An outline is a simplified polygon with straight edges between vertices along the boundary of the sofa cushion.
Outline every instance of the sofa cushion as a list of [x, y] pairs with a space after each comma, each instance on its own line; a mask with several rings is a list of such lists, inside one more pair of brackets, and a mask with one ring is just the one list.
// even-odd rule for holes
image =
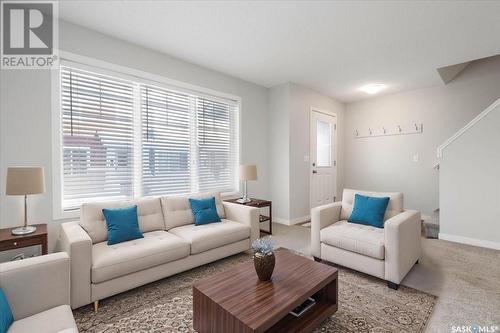
[[71, 309], [69, 305], [62, 305], [36, 314], [16, 321], [11, 325], [7, 333], [21, 333], [32, 332], [43, 333], [72, 332], [78, 332], [77, 328]]
[[129, 241], [109, 246], [106, 242], [97, 243], [93, 245], [92, 254], [92, 283], [98, 283], [102, 282], [138, 271], [182, 258], [189, 255], [189, 243], [181, 238], [169, 233], [165, 231], [154, 231], [152, 232], [144, 233], [144, 238]]
[[390, 198], [384, 217], [384, 222], [388, 219], [404, 211], [404, 206], [403, 193], [399, 192], [378, 192], [362, 191], [350, 189], [344, 189], [342, 199], [341, 217], [339, 218], [342, 220], [348, 220], [352, 212], [355, 196], [355, 194], [360, 194], [365, 196], [376, 197], [388, 197]]
[[209, 192], [207, 193], [201, 193], [188, 196], [169, 196], [161, 198], [161, 203], [165, 220], [165, 226], [166, 230], [176, 227], [195, 223], [194, 221], [193, 215], [189, 201], [189, 198], [202, 199], [213, 197], [215, 197], [215, 201], [218, 215], [221, 219], [225, 218], [225, 212], [220, 193], [216, 192]]
[[364, 225], [349, 223], [343, 219], [321, 230], [320, 238], [322, 243], [339, 248], [360, 254], [374, 258], [383, 260], [385, 258], [384, 235], [384, 229]]
[[250, 227], [241, 223], [225, 219], [223, 218], [221, 222], [202, 225], [196, 225], [192, 224], [176, 227], [169, 230], [168, 232], [183, 238], [191, 244], [191, 254], [195, 254], [219, 247], [242, 240], [246, 239], [250, 237]]
[[82, 204], [80, 211], [80, 224], [86, 231], [88, 233], [94, 244], [106, 241], [107, 239], [107, 226], [102, 211], [105, 208], [119, 208], [128, 207], [132, 205], [137, 205], [137, 212], [140, 230], [144, 233], [159, 230], [164, 230], [165, 228], [161, 206], [159, 198], [148, 198], [146, 199], [142, 199], [130, 201], [116, 201], [110, 202], [88, 203]]

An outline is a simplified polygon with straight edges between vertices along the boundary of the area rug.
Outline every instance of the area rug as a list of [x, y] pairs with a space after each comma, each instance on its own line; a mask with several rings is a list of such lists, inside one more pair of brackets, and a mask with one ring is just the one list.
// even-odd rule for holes
[[[118, 295], [102, 300], [98, 312], [94, 313], [90, 305], [74, 311], [75, 319], [80, 332], [104, 332], [108, 333], [125, 332], [195, 332], [192, 326], [192, 285], [194, 281], [211, 275], [239, 263], [253, 259], [249, 253], [243, 253], [167, 278], [163, 279]], [[313, 332], [423, 332], [437, 300], [435, 296], [410, 288], [402, 286], [396, 291], [388, 288], [384, 281], [344, 268], [339, 268], [339, 310], [322, 324]]]

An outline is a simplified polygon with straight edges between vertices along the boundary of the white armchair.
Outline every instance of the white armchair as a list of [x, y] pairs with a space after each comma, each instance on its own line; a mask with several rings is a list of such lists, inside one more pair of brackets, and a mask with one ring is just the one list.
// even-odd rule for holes
[[[390, 288], [397, 289], [400, 283], [414, 264], [418, 262], [420, 255], [420, 212], [412, 210], [403, 210], [403, 193], [387, 193], [359, 191], [348, 189], [344, 189], [342, 201], [322, 206], [316, 207], [311, 210], [311, 252], [317, 262], [323, 260], [354, 269], [385, 280]], [[355, 194], [390, 198], [384, 219], [384, 229], [346, 222], [352, 211]]]
[[77, 333], [78, 331], [70, 306], [70, 261], [67, 253], [55, 253], [27, 259], [19, 261], [9, 262], [0, 264], [0, 287], [5, 293], [13, 314], [14, 321], [6, 333], [24, 333], [28, 332], [49, 333], [63, 332], [68, 333]]

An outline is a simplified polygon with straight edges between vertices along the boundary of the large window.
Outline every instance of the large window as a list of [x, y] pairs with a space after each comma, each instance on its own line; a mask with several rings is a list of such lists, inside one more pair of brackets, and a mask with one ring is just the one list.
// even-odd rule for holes
[[60, 71], [61, 153], [61, 207], [63, 211], [76, 210], [83, 202], [136, 198], [134, 197], [193, 193], [207, 191], [236, 192], [238, 188], [236, 169], [238, 162], [238, 123], [239, 105], [238, 101], [171, 87], [121, 75], [114, 76], [72, 66], [62, 66]]

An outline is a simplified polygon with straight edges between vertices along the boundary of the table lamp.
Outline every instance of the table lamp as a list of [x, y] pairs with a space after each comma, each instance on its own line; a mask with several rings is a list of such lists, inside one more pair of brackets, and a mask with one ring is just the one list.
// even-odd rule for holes
[[12, 235], [24, 235], [32, 233], [36, 231], [36, 227], [27, 225], [27, 195], [38, 194], [45, 192], [44, 176], [43, 167], [9, 167], [7, 170], [6, 195], [24, 195], [24, 226], [12, 230]]
[[243, 197], [237, 200], [237, 202], [242, 203], [247, 203], [253, 201], [248, 197], [247, 192], [247, 181], [253, 181], [257, 180], [257, 170], [256, 165], [240, 165], [239, 169], [240, 179], [244, 181], [244, 193]]

